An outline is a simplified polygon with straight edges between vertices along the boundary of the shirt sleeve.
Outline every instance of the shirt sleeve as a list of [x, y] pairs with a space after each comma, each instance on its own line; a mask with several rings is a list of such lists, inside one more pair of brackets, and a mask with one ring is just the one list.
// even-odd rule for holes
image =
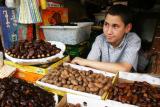
[[138, 59], [138, 55], [141, 45], [141, 39], [134, 33], [132, 33], [132, 37], [131, 35], [127, 35], [130, 36], [128, 39], [127, 44], [120, 60], [120, 62], [126, 62], [132, 65], [135, 71], [137, 70]]
[[92, 45], [91, 51], [89, 53], [87, 59], [93, 60], [100, 61], [101, 51], [101, 46], [103, 42], [102, 39], [102, 35], [98, 35], [100, 36], [97, 36], [93, 44]]

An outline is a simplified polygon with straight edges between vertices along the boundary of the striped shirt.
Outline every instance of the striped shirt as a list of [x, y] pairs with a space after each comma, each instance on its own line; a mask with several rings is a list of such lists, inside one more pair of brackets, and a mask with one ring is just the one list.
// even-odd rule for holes
[[126, 62], [132, 65], [135, 71], [137, 70], [138, 57], [138, 53], [140, 49], [141, 45], [141, 40], [136, 33], [130, 32], [124, 37], [122, 41], [117, 47], [113, 47], [112, 45], [108, 43], [104, 35], [104, 34], [97, 36], [93, 44], [90, 52], [87, 58], [87, 59], [100, 61], [105, 62], [122, 62]]

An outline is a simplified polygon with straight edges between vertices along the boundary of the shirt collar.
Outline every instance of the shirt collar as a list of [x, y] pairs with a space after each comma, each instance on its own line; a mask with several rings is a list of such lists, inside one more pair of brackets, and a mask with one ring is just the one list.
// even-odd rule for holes
[[124, 36], [122, 41], [121, 42], [116, 48], [120, 48], [124, 46], [126, 42], [126, 39], [128, 35], [126, 33], [125, 36]]
[[[111, 48], [122, 48], [126, 43], [126, 39], [128, 35], [126, 33], [122, 40], [120, 44], [116, 47], [114, 47], [110, 44], [107, 42]], [[105, 38], [105, 35], [104, 36]]]

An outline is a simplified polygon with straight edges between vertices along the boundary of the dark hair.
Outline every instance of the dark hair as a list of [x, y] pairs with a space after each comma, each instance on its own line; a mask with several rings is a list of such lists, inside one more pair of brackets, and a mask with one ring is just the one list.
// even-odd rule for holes
[[133, 13], [129, 7], [121, 4], [116, 4], [118, 5], [114, 5], [108, 9], [105, 16], [109, 15], [107, 14], [113, 15], [117, 15], [121, 17], [123, 22], [124, 22], [125, 26], [126, 25], [130, 23], [133, 23]]

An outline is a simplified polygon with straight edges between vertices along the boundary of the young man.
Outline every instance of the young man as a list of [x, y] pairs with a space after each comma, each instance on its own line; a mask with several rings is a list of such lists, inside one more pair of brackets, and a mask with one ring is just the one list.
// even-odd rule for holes
[[140, 38], [134, 33], [129, 31], [132, 29], [132, 14], [128, 7], [123, 5], [115, 5], [108, 9], [106, 15], [103, 28], [103, 34], [100, 35], [96, 37], [95, 41], [92, 46], [92, 48], [87, 58], [88, 59], [84, 59], [77, 57], [72, 60], [72, 63], [76, 63], [77, 64], [94, 68], [106, 71], [115, 73], [119, 71], [124, 71], [128, 72], [132, 70], [135, 70], [136, 72], [138, 60], [138, 52], [141, 46], [141, 42]]

